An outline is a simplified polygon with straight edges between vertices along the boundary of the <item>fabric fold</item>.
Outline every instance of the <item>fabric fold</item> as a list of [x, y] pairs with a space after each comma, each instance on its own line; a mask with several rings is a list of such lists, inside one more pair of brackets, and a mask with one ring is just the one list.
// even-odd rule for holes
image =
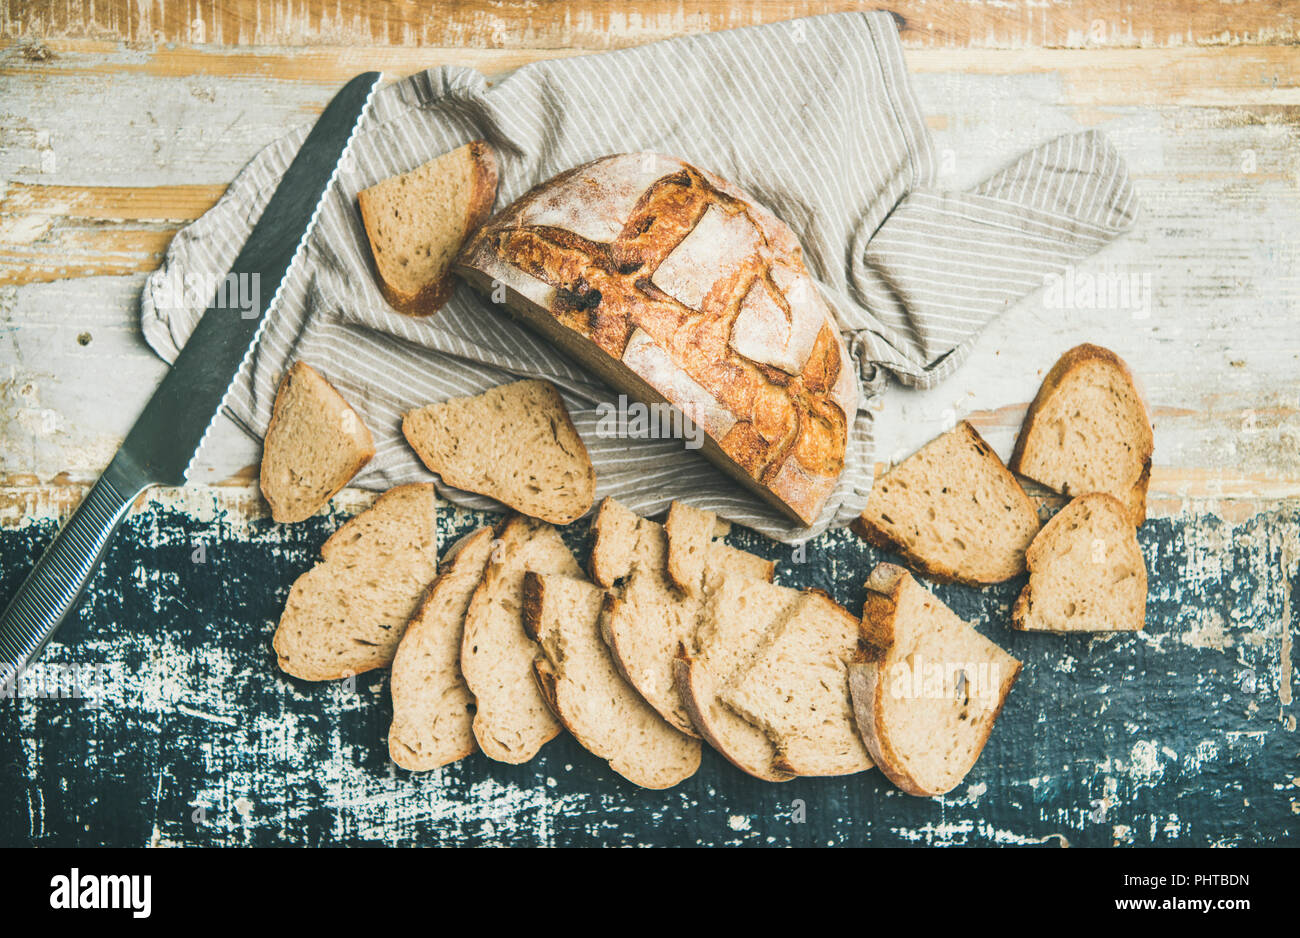
[[[374, 433], [378, 452], [354, 483], [373, 488], [432, 479], [399, 433], [403, 411], [521, 377], [547, 377], [559, 386], [596, 467], [599, 497], [614, 496], [640, 512], [655, 513], [678, 497], [782, 541], [797, 542], [852, 520], [863, 508], [872, 480], [872, 406], [891, 379], [925, 387], [951, 373], [985, 323], [1041, 284], [1044, 275], [1089, 253], [1132, 224], [1134, 204], [1123, 163], [1099, 134], [1072, 135], [1038, 148], [966, 194], [936, 189], [934, 146], [909, 80], [894, 18], [878, 12], [837, 14], [673, 39], [630, 49], [533, 63], [491, 82], [471, 69], [441, 66], [382, 87], [308, 244], [229, 399], [229, 412], [254, 436], [264, 433], [280, 377], [294, 359], [307, 360], [339, 388]], [[358, 191], [475, 139], [486, 139], [498, 152], [501, 180], [497, 209], [559, 172], [612, 152], [655, 151], [675, 155], [734, 182], [792, 227], [850, 348], [865, 397], [851, 424], [843, 477], [816, 526], [795, 526], [678, 440], [644, 440], [603, 434], [598, 414], [619, 396], [464, 284], [436, 316], [415, 319], [394, 313], [379, 294], [355, 201]], [[160, 356], [173, 361], [307, 133], [299, 128], [257, 154], [211, 210], [177, 235], [142, 293], [142, 329]], [[470, 507], [495, 507], [485, 498], [443, 487], [446, 498]], [[994, 255], [998, 268], [979, 273], [980, 252]]]

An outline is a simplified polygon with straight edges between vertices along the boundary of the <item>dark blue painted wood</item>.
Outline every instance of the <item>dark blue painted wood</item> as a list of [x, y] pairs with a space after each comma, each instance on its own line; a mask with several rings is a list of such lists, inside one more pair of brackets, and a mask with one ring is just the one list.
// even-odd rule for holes
[[[280, 675], [268, 643], [294, 577], [310, 567], [337, 516], [286, 528], [264, 521], [203, 520], [156, 506], [128, 520], [78, 615], [47, 653], [46, 662], [101, 664], [111, 672], [102, 701], [21, 698], [0, 702], [0, 844], [775, 844], [1295, 844], [1300, 831], [1300, 744], [1293, 705], [1283, 704], [1282, 628], [1296, 632], [1295, 569], [1283, 576], [1282, 544], [1298, 535], [1295, 513], [1261, 515], [1235, 527], [1210, 516], [1151, 520], [1140, 532], [1152, 577], [1147, 634], [1092, 638], [1015, 634], [1005, 624], [1021, 581], [985, 590], [936, 585], [934, 592], [1026, 663], [984, 755], [964, 784], [943, 800], [903, 796], [876, 772], [841, 779], [802, 779], [781, 785], [754, 782], [708, 750], [698, 776], [667, 792], [642, 792], [563, 736], [530, 764], [507, 767], [477, 755], [443, 771], [415, 777], [390, 765], [384, 740], [390, 716], [386, 673], [363, 675], [353, 685], [309, 685]], [[779, 560], [779, 582], [825, 588], [852, 612], [860, 611], [865, 574], [883, 556], [846, 532], [832, 532], [808, 547], [806, 562], [793, 563], [789, 549], [738, 530], [731, 542]], [[54, 529], [48, 523], [0, 531], [0, 601], [6, 600]], [[443, 546], [486, 517], [447, 513], [440, 521]], [[585, 531], [572, 533], [573, 547], [585, 558]]]

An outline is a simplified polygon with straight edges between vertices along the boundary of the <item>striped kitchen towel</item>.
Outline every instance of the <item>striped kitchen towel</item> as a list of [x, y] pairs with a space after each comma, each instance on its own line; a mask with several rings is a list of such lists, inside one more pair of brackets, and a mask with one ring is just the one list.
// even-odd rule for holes
[[[669, 40], [637, 48], [530, 64], [491, 84], [475, 70], [441, 66], [382, 88], [325, 205], [317, 227], [228, 401], [229, 411], [249, 432], [261, 436], [268, 423], [278, 381], [292, 360], [303, 359], [325, 374], [357, 409], [375, 436], [377, 453], [355, 482], [373, 489], [430, 478], [399, 432], [401, 414], [412, 407], [484, 390], [518, 376], [550, 378], [560, 387], [597, 470], [599, 497], [611, 495], [643, 514], [657, 513], [677, 497], [789, 543], [849, 522], [861, 511], [872, 482], [871, 399], [892, 380], [928, 387], [954, 372], [987, 321], [1132, 226], [1137, 207], [1124, 162], [1094, 131], [1064, 136], [1035, 149], [969, 192], [937, 189], [935, 152], [905, 69], [896, 24], [888, 13], [846, 13]], [[813, 528], [795, 527], [677, 440], [629, 439], [597, 431], [600, 404], [618, 399], [608, 388], [463, 284], [438, 315], [420, 320], [393, 313], [378, 292], [356, 204], [358, 191], [476, 138], [491, 142], [500, 159], [499, 208], [560, 171], [609, 153], [648, 150], [677, 156], [737, 183], [794, 229], [851, 350], [864, 389], [841, 483]], [[210, 211], [178, 234], [142, 293], [142, 322], [148, 343], [168, 361], [176, 356], [307, 132], [303, 127], [257, 154]], [[446, 498], [471, 507], [499, 507], [488, 499], [442, 486]]]

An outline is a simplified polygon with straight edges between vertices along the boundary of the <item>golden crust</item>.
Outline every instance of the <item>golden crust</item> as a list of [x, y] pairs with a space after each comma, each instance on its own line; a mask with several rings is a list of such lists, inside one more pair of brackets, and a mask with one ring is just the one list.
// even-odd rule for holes
[[[807, 277], [797, 244], [787, 228], [728, 184], [678, 159], [645, 155], [668, 168], [647, 184], [630, 207], [615, 203], [620, 175], [635, 177], [634, 159], [624, 154], [580, 166], [529, 192], [474, 235], [460, 255], [456, 270], [484, 290], [504, 282], [508, 304], [521, 317], [620, 389], [652, 404], [667, 400], [691, 416], [699, 409], [730, 415], [726, 426], [709, 426], [705, 454], [805, 526], [814, 523], [843, 469], [850, 423], [856, 414], [856, 383], [839, 380], [847, 358], [829, 310], [819, 296], [785, 295], [772, 281], [775, 268]], [[793, 330], [795, 303], [818, 310], [823, 325], [799, 373], [791, 374], [737, 352], [730, 337], [742, 303], [754, 288], [763, 290], [783, 311]], [[589, 239], [561, 225], [566, 186], [575, 189], [591, 184], [597, 222], [622, 225], [608, 241]], [[645, 333], [670, 364], [672, 375], [642, 372], [623, 355], [637, 329]], [[734, 253], [735, 264], [676, 265], [675, 276], [655, 276], [694, 237], [716, 239], [698, 247], [704, 255]], [[531, 224], [536, 217], [556, 224]], [[556, 324], [570, 335], [557, 336]]]

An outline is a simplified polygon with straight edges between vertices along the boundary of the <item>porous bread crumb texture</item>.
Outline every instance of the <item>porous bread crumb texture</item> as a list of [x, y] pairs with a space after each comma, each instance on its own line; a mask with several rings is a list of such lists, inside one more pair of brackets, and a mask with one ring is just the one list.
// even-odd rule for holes
[[854, 531], [876, 546], [901, 553], [916, 568], [936, 578], [978, 585], [998, 583], [1024, 572], [1026, 550], [1040, 526], [1035, 507], [1016, 480], [974, 428], [964, 421], [926, 445], [875, 482], [862, 515], [853, 524]]
[[388, 737], [390, 756], [397, 765], [413, 771], [426, 771], [459, 760], [477, 750], [472, 728], [474, 701], [459, 670], [464, 618], [472, 595], [480, 581], [493, 544], [494, 529], [485, 526], [464, 537], [446, 553], [441, 573], [432, 584], [408, 626], [393, 660], [390, 681], [393, 715]]
[[422, 316], [436, 312], [450, 296], [453, 285], [450, 268], [466, 237], [486, 220], [490, 213], [497, 186], [497, 167], [494, 152], [485, 142], [475, 141], [441, 156], [405, 174], [387, 179], [359, 193], [358, 202], [384, 297], [399, 312]]
[[1143, 556], [1127, 508], [1111, 495], [1092, 492], [1072, 500], [1050, 520], [1032, 544], [1028, 554], [1030, 577], [1013, 610], [1013, 627], [1031, 631], [1084, 632], [1135, 631], [1144, 628], [1147, 587], [1147, 576]]
[[1095, 492], [1109, 493], [1123, 503], [1135, 526], [1145, 521], [1146, 498], [1153, 448], [1153, 433], [1148, 413], [1127, 366], [1116, 354], [1098, 346], [1081, 345], [1067, 352], [1050, 371], [1027, 414], [1011, 463], [1013, 470], [1063, 494], [1074, 496]]
[[[693, 593], [679, 588], [668, 574], [669, 557], [673, 550], [665, 526], [637, 516], [612, 499], [605, 499], [593, 524], [594, 538], [590, 564], [593, 580], [611, 591], [600, 618], [600, 629], [621, 674], [670, 725], [686, 735], [699, 736], [677, 684], [674, 662], [680, 651], [693, 645], [702, 598], [714, 577], [723, 570], [770, 580], [772, 563], [717, 542], [706, 541], [696, 589]], [[711, 519], [706, 530], [711, 534], [717, 527]]]
[[389, 665], [408, 623], [437, 569], [436, 492], [431, 484], [409, 484], [389, 490], [368, 509], [339, 528], [322, 547], [322, 561], [294, 582], [272, 643], [281, 669], [292, 676], [313, 681], [338, 679]]
[[555, 524], [568, 524], [588, 512], [594, 500], [596, 478], [588, 454], [555, 387], [545, 380], [524, 380], [493, 388], [478, 396], [457, 398], [410, 411], [403, 417], [402, 432], [427, 468], [436, 473], [450, 486], [491, 497], [522, 513]]
[[675, 500], [671, 506], [664, 526], [668, 537], [667, 573], [675, 586], [692, 595], [700, 595], [706, 558], [717, 527], [716, 515], [710, 511], [695, 508]]
[[858, 621], [823, 592], [803, 591], [778, 622], [769, 629], [748, 665], [732, 677], [720, 695], [725, 704], [765, 731], [776, 748], [775, 768], [798, 775], [842, 775], [867, 770], [873, 765], [854, 722], [846, 669], [857, 651]]
[[969, 773], [982, 751], [1021, 664], [963, 620], [900, 568], [881, 564], [876, 573], [888, 572], [883, 585], [874, 573], [863, 615], [863, 659], [850, 666], [850, 682], [857, 726], [875, 762], [892, 782], [911, 795], [932, 796], [950, 791]]
[[533, 665], [540, 690], [561, 722], [584, 747], [609, 763], [615, 772], [637, 785], [653, 789], [666, 789], [693, 775], [700, 763], [700, 742], [674, 729], [628, 684], [616, 668], [600, 633], [599, 620], [605, 592], [582, 579], [527, 573], [524, 584], [524, 622], [543, 652]]
[[764, 731], [721, 702], [717, 694], [752, 660], [767, 631], [786, 614], [798, 600], [801, 592], [724, 569], [717, 574], [702, 608], [693, 646], [674, 663], [677, 685], [692, 721], [705, 739], [729, 761], [752, 776], [769, 781], [785, 781], [795, 776], [776, 767], [777, 749]]
[[516, 514], [505, 520], [497, 531], [483, 578], [475, 591], [465, 617], [461, 651], [461, 671], [477, 706], [472, 730], [481, 749], [491, 759], [512, 764], [526, 762], [562, 730], [540, 692], [532, 669], [539, 647], [525, 631], [522, 619], [523, 581], [526, 571], [581, 577], [581, 570], [553, 525]]
[[287, 370], [279, 386], [265, 440], [260, 472], [260, 488], [271, 509], [274, 521], [292, 524], [309, 518], [329, 502], [375, 454], [372, 435], [356, 412], [324, 377], [303, 361], [296, 362]]

